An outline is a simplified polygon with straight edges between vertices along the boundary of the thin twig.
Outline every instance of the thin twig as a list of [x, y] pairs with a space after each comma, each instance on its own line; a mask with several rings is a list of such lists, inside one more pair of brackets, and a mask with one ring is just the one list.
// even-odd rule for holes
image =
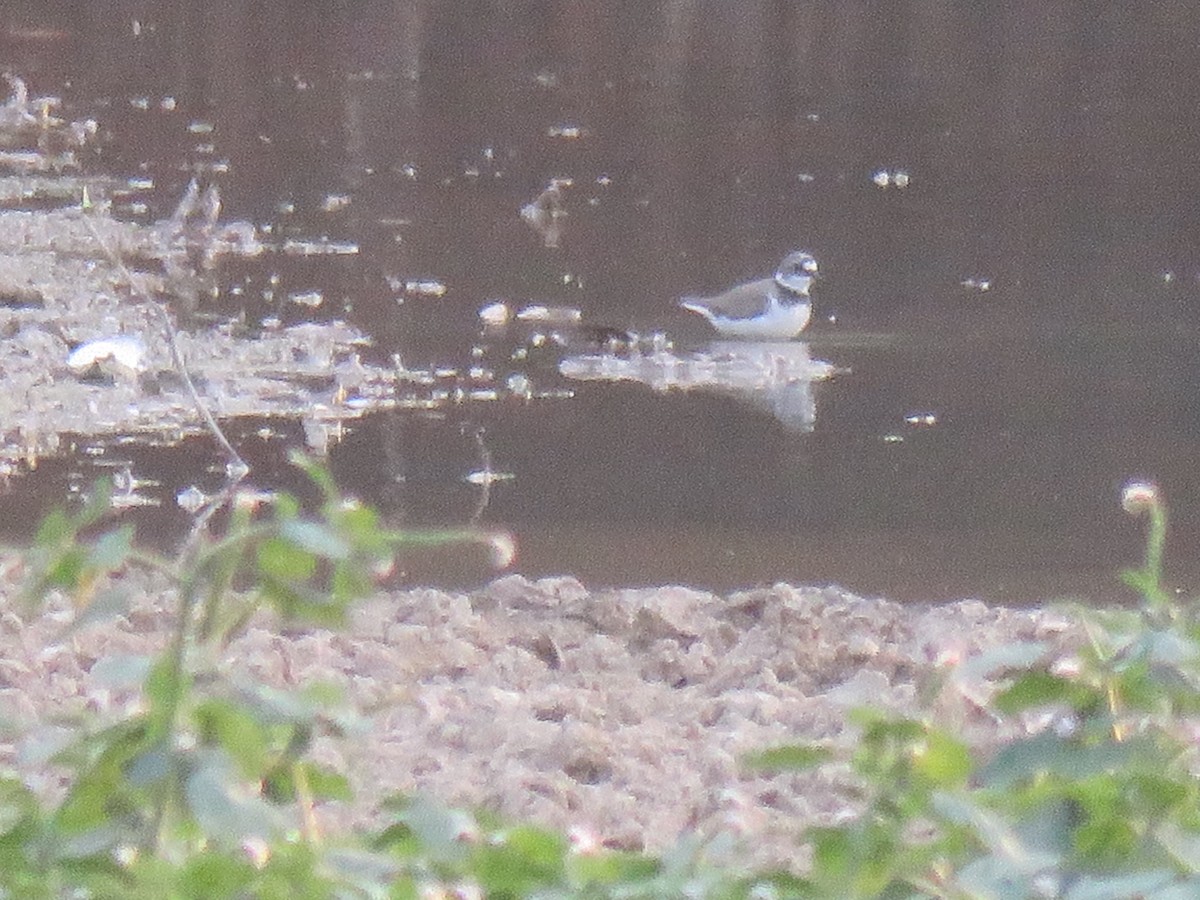
[[[129, 285], [132, 292], [161, 315], [173, 362], [184, 381], [197, 411], [216, 440], [228, 456], [228, 468], [230, 476], [236, 481], [241, 480], [250, 469], [230, 442], [203, 401], [191, 377], [178, 346], [177, 333], [170, 315], [163, 305], [140, 287], [133, 275], [120, 258], [107, 244], [89, 217], [85, 214], [84, 221], [89, 231], [111, 263], [117, 268]], [[85, 195], [84, 204], [85, 211], [91, 206]]]
[[474, 434], [475, 441], [479, 451], [481, 467], [481, 477], [479, 481], [481, 492], [475, 508], [468, 521], [469, 526], [473, 527], [478, 525], [490, 502], [493, 471], [491, 454], [484, 441], [484, 427], [477, 427]]

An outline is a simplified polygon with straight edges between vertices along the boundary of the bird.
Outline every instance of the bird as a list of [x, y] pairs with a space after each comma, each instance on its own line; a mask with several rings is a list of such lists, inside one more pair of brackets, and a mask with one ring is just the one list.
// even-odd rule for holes
[[682, 308], [699, 314], [709, 321], [718, 332], [729, 337], [771, 340], [787, 340], [796, 337], [807, 325], [811, 317], [812, 307], [809, 291], [819, 272], [816, 258], [808, 251], [794, 251], [784, 257], [773, 276], [737, 285], [712, 297], [685, 297], [679, 302]]

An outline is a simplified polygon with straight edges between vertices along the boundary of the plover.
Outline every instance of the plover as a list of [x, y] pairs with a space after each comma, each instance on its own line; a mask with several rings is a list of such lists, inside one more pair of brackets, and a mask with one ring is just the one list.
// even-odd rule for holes
[[795, 251], [785, 256], [773, 276], [737, 285], [712, 297], [687, 297], [680, 301], [680, 307], [704, 316], [721, 334], [733, 337], [784, 340], [796, 337], [808, 325], [812, 310], [809, 292], [814, 279], [818, 276], [818, 261], [807, 251]]

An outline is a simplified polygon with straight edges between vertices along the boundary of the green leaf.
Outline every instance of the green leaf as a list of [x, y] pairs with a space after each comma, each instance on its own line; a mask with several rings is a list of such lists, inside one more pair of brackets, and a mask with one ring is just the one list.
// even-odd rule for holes
[[340, 531], [351, 538], [355, 546], [372, 548], [386, 545], [386, 537], [381, 526], [379, 513], [369, 505], [353, 504], [339, 508], [336, 514], [336, 523]]
[[310, 791], [315, 798], [322, 800], [332, 800], [349, 801], [353, 799], [353, 792], [350, 782], [347, 777], [332, 769], [318, 764], [312, 761], [298, 762], [298, 767], [302, 770], [307, 780]]
[[386, 855], [365, 850], [346, 848], [335, 848], [324, 854], [323, 867], [341, 883], [355, 887], [358, 892], [355, 896], [396, 896], [386, 891], [400, 873], [400, 868], [395, 860]]
[[21, 824], [36, 817], [39, 811], [37, 798], [19, 779], [12, 777], [0, 777], [0, 840], [6, 836]]
[[968, 660], [961, 665], [956, 673], [973, 678], [993, 678], [1015, 669], [1026, 669], [1044, 657], [1049, 647], [1045, 642], [1033, 642], [1015, 641], [991, 648]]
[[519, 826], [506, 831], [497, 840], [489, 841], [477, 848], [471, 868], [486, 893], [526, 896], [535, 889], [560, 882], [564, 873], [564, 861], [567, 850], [567, 842], [556, 834], [526, 826]]
[[19, 761], [25, 766], [37, 766], [49, 762], [83, 735], [81, 730], [64, 726], [50, 725], [39, 728], [27, 736], [20, 746]]
[[259, 874], [247, 860], [218, 852], [205, 852], [193, 857], [186, 862], [178, 878], [177, 889], [181, 892], [180, 896], [194, 900], [206, 900], [217, 897], [234, 897], [247, 894], [246, 890]]
[[341, 560], [350, 557], [351, 550], [346, 541], [332, 529], [323, 523], [303, 520], [290, 520], [280, 524], [280, 537], [300, 549], [324, 559]]
[[930, 731], [923, 742], [916, 747], [913, 756], [913, 769], [937, 786], [950, 787], [963, 785], [971, 773], [973, 766], [970, 750], [965, 743], [940, 732]]
[[1158, 825], [1153, 834], [1159, 843], [1177, 863], [1195, 874], [1200, 874], [1200, 832], [1195, 829], [1185, 829], [1175, 822], [1167, 820]]
[[1123, 742], [1108, 741], [1089, 745], [1070, 738], [1061, 738], [1049, 730], [1027, 739], [1015, 741], [1002, 748], [980, 774], [982, 783], [991, 788], [1007, 790], [1026, 780], [1047, 776], [1055, 776], [1071, 780], [1101, 773], [1123, 770], [1151, 771], [1164, 764], [1151, 743], [1145, 740], [1133, 739]]
[[281, 537], [275, 537], [262, 542], [257, 551], [257, 563], [261, 574], [266, 577], [288, 583], [303, 582], [313, 577], [317, 567], [317, 557], [311, 552]]
[[260, 581], [259, 588], [265, 597], [285, 618], [331, 629], [343, 627], [346, 623], [348, 607], [325, 591], [272, 578], [264, 575]]
[[319, 461], [312, 458], [299, 449], [290, 452], [288, 458], [290, 463], [303, 471], [306, 476], [319, 488], [327, 500], [334, 499], [338, 496], [339, 492], [337, 487], [328, 468]]
[[71, 786], [66, 798], [54, 813], [53, 824], [61, 834], [75, 835], [101, 827], [116, 827], [122, 817], [136, 820], [142, 807], [143, 798], [126, 776], [126, 766], [146, 747], [146, 730], [144, 721], [132, 720], [110, 728], [93, 738], [100, 751], [87, 747], [95, 756], [89, 763], [85, 762]]
[[213, 755], [186, 779], [185, 792], [189, 811], [206, 834], [223, 846], [236, 847], [250, 837], [269, 841], [283, 829], [283, 822], [272, 809], [247, 783], [236, 776], [228, 762], [219, 755]]
[[99, 685], [110, 688], [121, 689], [133, 688], [142, 684], [148, 675], [154, 660], [146, 655], [113, 654], [99, 659], [92, 667], [89, 674], [91, 679]]
[[913, 874], [903, 872], [903, 860], [897, 853], [900, 846], [898, 833], [888, 824], [860, 819], [842, 828], [815, 828], [806, 833], [813, 845], [813, 863], [810, 877], [823, 888], [818, 896], [835, 896], [841, 898], [878, 898], [896, 875]]
[[[660, 873], [661, 865], [649, 856], [627, 852], [612, 851], [603, 853], [571, 855], [565, 861], [566, 876], [572, 884], [582, 887], [617, 885], [627, 886], [650, 880]], [[627, 896], [648, 896], [630, 893]]]
[[281, 802], [297, 799], [296, 768], [302, 774], [312, 797], [319, 800], [340, 800], [347, 801], [353, 799], [353, 792], [347, 778], [332, 770], [309, 761], [280, 765], [268, 775], [263, 793], [270, 799]]
[[1096, 690], [1068, 679], [1040, 670], [1033, 670], [1018, 676], [1008, 688], [996, 694], [992, 702], [997, 712], [1012, 714], [1031, 708], [1061, 703], [1065, 703], [1077, 710], [1093, 708], [1104, 699], [1102, 694]]
[[814, 744], [794, 744], [775, 747], [746, 754], [742, 759], [744, 765], [753, 770], [792, 771], [802, 771], [818, 767], [832, 758], [833, 754], [828, 748]]
[[105, 533], [96, 538], [89, 550], [87, 562], [89, 567], [102, 570], [114, 570], [125, 564], [132, 552], [134, 529], [132, 525], [124, 525], [116, 529]]
[[[968, 827], [997, 860], [1003, 861], [1003, 868], [1025, 879], [1059, 864], [1059, 854], [1046, 845], [1026, 839], [1010, 822], [997, 812], [984, 806], [966, 795], [936, 791], [932, 798], [933, 809], [949, 820]], [[987, 873], [992, 871], [985, 867], [980, 872]]]
[[1125, 569], [1120, 574], [1121, 581], [1128, 586], [1144, 596], [1153, 591], [1157, 583], [1157, 578], [1141, 569]]
[[1064, 900], [1125, 900], [1142, 897], [1170, 885], [1175, 879], [1174, 873], [1168, 870], [1153, 870], [1155, 871], [1120, 874], [1104, 877], [1081, 876], [1064, 895]]
[[1152, 662], [1159, 665], [1180, 667], [1195, 663], [1200, 656], [1200, 648], [1194, 640], [1173, 630], [1151, 630], [1146, 632], [1144, 639], [1147, 645], [1148, 655]]
[[149, 787], [159, 783], [172, 774], [175, 770], [176, 756], [161, 742], [151, 746], [131, 759], [125, 770], [127, 778], [132, 785], [140, 787]]
[[132, 591], [122, 586], [114, 586], [100, 590], [79, 612], [58, 635], [60, 639], [88, 627], [110, 621], [128, 613], [134, 595]]
[[198, 705], [193, 714], [198, 726], [201, 739], [205, 744], [218, 746], [237, 763], [241, 774], [248, 778], [259, 778], [267, 764], [268, 748], [268, 737], [262, 724], [242, 706], [223, 698], [215, 697], [206, 700]]
[[477, 826], [472, 816], [465, 812], [447, 808], [420, 796], [406, 800], [396, 816], [397, 821], [409, 827], [419, 840], [422, 850], [436, 860], [447, 862], [462, 862], [468, 858], [470, 847], [464, 838], [475, 833]]
[[85, 569], [86, 550], [77, 544], [68, 547], [49, 560], [33, 588], [34, 593], [40, 594], [48, 587], [56, 587], [73, 592], [81, 586]]
[[1036, 896], [1032, 889], [1029, 875], [1013, 869], [1006, 859], [992, 855], [977, 857], [963, 867], [955, 880], [959, 893], [954, 895], [989, 900], [1024, 900]]
[[34, 539], [35, 546], [42, 547], [56, 547], [61, 543], [74, 537], [76, 530], [71, 520], [63, 509], [57, 507], [45, 516], [39, 526]]
[[1200, 896], [1200, 878], [1193, 877], [1178, 881], [1173, 884], [1159, 889], [1145, 896], [1143, 900], [1194, 900]]
[[152, 665], [143, 685], [144, 694], [149, 704], [150, 722], [156, 738], [161, 738], [174, 728], [173, 714], [179, 697], [187, 694], [191, 690], [192, 676], [186, 671], [177, 671], [168, 655], [156, 660]]

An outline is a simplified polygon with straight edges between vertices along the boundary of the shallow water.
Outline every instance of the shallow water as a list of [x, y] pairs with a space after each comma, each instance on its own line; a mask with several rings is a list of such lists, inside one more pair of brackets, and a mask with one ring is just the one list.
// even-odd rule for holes
[[[229, 215], [254, 221], [277, 245], [331, 241], [354, 253], [273, 254], [224, 266], [222, 296], [204, 312], [250, 320], [348, 319], [414, 371], [455, 369], [409, 405], [347, 424], [328, 452], [341, 482], [403, 521], [463, 523], [479, 506], [480, 441], [504, 479], [492, 483], [483, 520], [513, 529], [525, 573], [575, 572], [593, 585], [675, 581], [722, 588], [779, 580], [840, 583], [854, 590], [928, 600], [972, 595], [1014, 603], [1067, 593], [1103, 600], [1123, 596], [1112, 573], [1138, 556], [1139, 527], [1118, 511], [1119, 486], [1133, 476], [1157, 478], [1175, 509], [1174, 574], [1189, 588], [1200, 573], [1191, 551], [1200, 532], [1200, 405], [1196, 356], [1200, 303], [1197, 41], [1200, 13], [1186, 4], [1012, 3], [1001, 8], [929, 1], [887, 5], [652, 2], [594, 4], [380, 2], [293, 4], [144, 5], [117, 1], [102, 5], [16, 3], [0, 37], [3, 66], [102, 126], [83, 168], [139, 181], [125, 214], [148, 221], [168, 214], [194, 171], [219, 182]], [[769, 273], [785, 252], [810, 248], [823, 266], [806, 351], [836, 372], [807, 386], [801, 415], [786, 421], [758, 395], [565, 377], [558, 363], [597, 347], [530, 347], [537, 325], [481, 337], [477, 310], [494, 301], [576, 306], [587, 323], [649, 336], [695, 365], [718, 365], [707, 324], [676, 308], [675, 299]], [[146, 492], [166, 505], [138, 513], [157, 536], [187, 525], [171, 499], [182, 486], [219, 480], [219, 454], [199, 438], [172, 449], [83, 440], [72, 455], [10, 481], [0, 506], [18, 524], [107, 468], [162, 483]], [[229, 422], [261, 485], [287, 484], [286, 447], [304, 442], [294, 423]], [[487, 577], [480, 559], [412, 559], [411, 578], [464, 585]], [[563, 179], [561, 234], [538, 232], [518, 214], [555, 179]], [[485, 392], [517, 375], [532, 399]]]

